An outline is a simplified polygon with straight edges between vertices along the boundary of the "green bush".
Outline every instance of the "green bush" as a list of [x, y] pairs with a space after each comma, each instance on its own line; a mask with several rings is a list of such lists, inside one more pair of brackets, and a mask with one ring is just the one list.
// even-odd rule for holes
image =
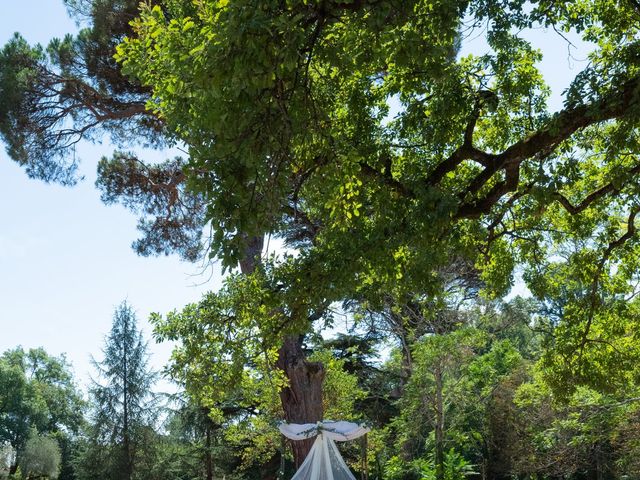
[[28, 439], [21, 457], [20, 466], [23, 476], [28, 479], [56, 479], [59, 473], [61, 462], [61, 454], [59, 446], [56, 440], [45, 436], [35, 435]]

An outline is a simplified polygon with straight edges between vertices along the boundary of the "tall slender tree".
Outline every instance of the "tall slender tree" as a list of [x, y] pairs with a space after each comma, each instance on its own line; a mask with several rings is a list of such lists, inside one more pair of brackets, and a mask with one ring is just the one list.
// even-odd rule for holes
[[90, 392], [93, 403], [91, 434], [87, 447], [79, 463], [85, 465], [83, 471], [89, 472], [87, 461], [92, 462], [96, 458], [94, 448], [104, 448], [114, 453], [102, 459], [109, 465], [93, 465], [111, 478], [130, 480], [133, 476], [137, 458], [144, 446], [144, 432], [155, 420], [157, 401], [151, 390], [157, 378], [157, 374], [149, 369], [147, 346], [139, 329], [134, 311], [128, 303], [124, 302], [115, 309], [112, 328], [106, 338], [103, 359], [94, 363], [99, 375]]

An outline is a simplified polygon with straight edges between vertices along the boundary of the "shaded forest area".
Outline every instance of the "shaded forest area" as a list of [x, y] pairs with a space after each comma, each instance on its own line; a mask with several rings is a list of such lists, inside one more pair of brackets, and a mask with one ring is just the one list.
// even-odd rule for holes
[[[132, 246], [141, 255], [175, 254], [188, 261], [217, 261], [226, 274], [222, 288], [177, 311], [152, 315], [155, 340], [176, 342], [166, 373], [182, 392], [172, 399], [150, 394], [155, 377], [145, 366], [145, 347], [129, 306], [120, 306], [97, 368], [100, 377], [85, 395], [78, 392], [65, 362], [40, 350], [5, 352], [0, 363], [0, 428], [7, 476], [33, 478], [288, 478], [307, 455], [311, 442], [285, 443], [276, 430], [277, 422], [314, 423], [324, 419], [365, 421], [373, 428], [365, 443], [344, 446], [352, 469], [370, 479], [595, 479], [640, 477], [638, 416], [640, 347], [640, 243], [635, 222], [640, 210], [640, 4], [633, 0], [344, 0], [63, 0], [81, 30], [45, 45], [30, 45], [17, 33], [0, 52], [0, 132], [8, 153], [32, 179], [72, 186], [78, 181], [75, 144], [110, 139], [116, 147], [111, 156], [97, 160], [97, 187], [105, 204], [121, 204], [138, 216], [140, 236]], [[568, 79], [559, 110], [549, 108], [550, 90], [539, 67], [545, 54], [526, 37], [532, 29], [545, 29], [566, 45], [571, 34], [592, 46], [586, 66]], [[142, 147], [182, 152], [162, 162], [146, 161]], [[530, 299], [508, 297], [515, 284], [529, 288]], [[487, 47], [484, 54], [466, 54], [464, 47], [481, 40]]]

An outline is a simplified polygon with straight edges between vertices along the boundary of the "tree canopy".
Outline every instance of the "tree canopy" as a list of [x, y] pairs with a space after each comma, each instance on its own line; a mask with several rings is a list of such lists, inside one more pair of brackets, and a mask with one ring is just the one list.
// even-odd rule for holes
[[[521, 266], [533, 295], [556, 306], [550, 317], [555, 357], [547, 360], [558, 386], [568, 379], [605, 386], [608, 369], [631, 364], [637, 355], [627, 344], [635, 328], [633, 307], [623, 300], [633, 294], [636, 266], [637, 60], [638, 6], [632, 1], [527, 2], [475, 1], [274, 1], [148, 2], [138, 14], [136, 1], [66, 1], [68, 7], [85, 28], [77, 36], [53, 41], [47, 48], [30, 46], [18, 36], [2, 52], [2, 134], [12, 158], [25, 166], [30, 176], [72, 184], [75, 158], [68, 149], [79, 140], [113, 132], [120, 143], [186, 144], [188, 157], [153, 165], [124, 150], [100, 162], [98, 184], [107, 203], [122, 202], [140, 214], [142, 237], [134, 245], [141, 254], [177, 252], [193, 261], [205, 250], [231, 268], [250, 255], [256, 239], [268, 234], [284, 239], [297, 255], [278, 261], [273, 270], [290, 295], [285, 304], [316, 310], [333, 301], [361, 299], [379, 303], [388, 292], [399, 298], [436, 294], [443, 283], [438, 270], [460, 256], [478, 268], [488, 294], [504, 294], [513, 283], [514, 267]], [[576, 34], [593, 46], [588, 66], [576, 74], [565, 93], [562, 110], [548, 110], [549, 90], [537, 65], [545, 54], [527, 40], [527, 30], [539, 27]], [[461, 47], [480, 35], [490, 49], [483, 55], [461, 54]], [[308, 318], [301, 314], [299, 332], [308, 329]], [[201, 233], [206, 224], [212, 229], [210, 243]], [[618, 316], [613, 330], [608, 319], [611, 309]]]
[[[171, 136], [190, 147], [184, 170], [190, 191], [205, 198], [207, 220], [213, 225], [211, 254], [233, 267], [246, 255], [249, 239], [267, 234], [279, 237], [296, 249], [296, 255], [275, 262], [272, 270], [288, 294], [280, 303], [312, 311], [329, 302], [357, 298], [379, 303], [388, 292], [400, 297], [434, 295], [443, 284], [436, 272], [460, 255], [479, 270], [487, 294], [503, 295], [513, 283], [514, 268], [520, 265], [535, 297], [562, 304], [562, 316], [550, 318], [554, 356], [547, 359], [555, 384], [595, 384], [605, 389], [605, 378], [638, 357], [631, 343], [636, 330], [634, 304], [624, 300], [633, 294], [638, 261], [635, 222], [637, 212], [638, 94], [637, 33], [639, 12], [635, 3], [608, 1], [553, 2], [447, 1], [301, 1], [278, 2], [225, 1], [200, 2], [172, 1], [144, 5], [131, 33], [117, 49], [124, 71], [152, 90], [147, 107], [164, 122]], [[576, 34], [595, 45], [586, 68], [577, 74], [564, 94], [563, 109], [548, 111], [549, 90], [537, 66], [544, 54], [527, 41], [526, 30], [539, 26]], [[483, 55], [460, 55], [460, 45], [481, 34], [491, 50]], [[389, 119], [389, 103], [399, 104], [398, 114]], [[309, 315], [300, 315], [303, 332]]]

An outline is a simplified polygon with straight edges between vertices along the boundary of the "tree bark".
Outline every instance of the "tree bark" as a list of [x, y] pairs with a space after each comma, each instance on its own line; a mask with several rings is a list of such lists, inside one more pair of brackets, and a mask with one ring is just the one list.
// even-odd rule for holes
[[264, 244], [264, 236], [258, 236], [250, 238], [244, 237], [246, 240], [246, 249], [244, 253], [244, 257], [240, 260], [240, 270], [244, 275], [248, 275], [254, 272], [257, 266], [261, 264], [261, 257]]
[[[283, 344], [280, 348], [277, 367], [283, 370], [290, 384], [280, 392], [281, 401], [285, 416], [285, 421], [293, 423], [314, 423], [323, 419], [322, 386], [325, 373], [324, 365], [320, 362], [311, 362], [307, 360], [302, 347], [302, 336], [290, 336], [285, 338]], [[265, 239], [261, 236], [248, 239], [244, 259], [239, 262], [242, 274], [251, 274], [260, 263], [262, 250]], [[292, 447], [296, 469], [302, 464], [313, 444], [314, 439], [292, 442]]]
[[[287, 423], [314, 423], [322, 420], [323, 414], [322, 391], [322, 385], [326, 370], [321, 362], [310, 362], [306, 359], [302, 346], [302, 336], [291, 336], [286, 338], [283, 345], [279, 351], [278, 368], [282, 369], [289, 380], [289, 386], [280, 391], [280, 396]], [[315, 439], [291, 442], [296, 468], [300, 467], [312, 446]]]

